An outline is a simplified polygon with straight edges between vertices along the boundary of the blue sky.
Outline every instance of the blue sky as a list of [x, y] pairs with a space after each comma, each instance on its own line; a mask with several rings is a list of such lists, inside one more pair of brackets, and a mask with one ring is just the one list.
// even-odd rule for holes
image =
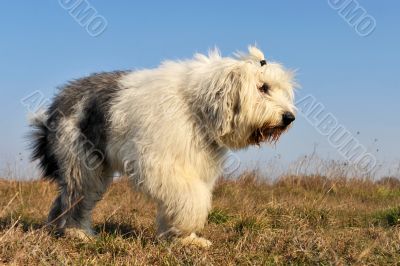
[[[254, 1], [250, 2], [218, 1], [147, 1], [141, 4], [130, 1], [88, 1], [107, 20], [108, 25], [104, 33], [97, 37], [91, 37], [57, 1], [0, 1], [0, 86], [1, 90], [0, 105], [1, 135], [0, 142], [0, 166], [15, 159], [19, 153], [25, 154], [26, 142], [22, 139], [28, 130], [26, 120], [27, 109], [20, 102], [22, 98], [38, 89], [48, 98], [55, 93], [55, 88], [70, 79], [101, 71], [154, 67], [164, 59], [186, 58], [197, 52], [205, 52], [216, 45], [227, 56], [238, 50], [245, 50], [248, 44], [256, 43], [265, 53], [267, 59], [279, 61], [290, 68], [299, 70], [297, 78], [302, 88], [297, 93], [298, 99], [311, 93], [364, 145], [381, 161], [392, 163], [400, 161], [399, 149], [400, 121], [398, 108], [400, 80], [400, 29], [400, 1], [361, 1], [357, 2], [376, 20], [376, 28], [368, 37], [362, 37], [325, 1]], [[288, 162], [312, 151], [317, 144], [317, 152], [328, 158], [341, 158], [337, 152], [315, 128], [299, 116], [290, 132], [274, 147], [252, 148], [239, 154], [244, 167], [262, 166], [270, 158], [278, 155]]]

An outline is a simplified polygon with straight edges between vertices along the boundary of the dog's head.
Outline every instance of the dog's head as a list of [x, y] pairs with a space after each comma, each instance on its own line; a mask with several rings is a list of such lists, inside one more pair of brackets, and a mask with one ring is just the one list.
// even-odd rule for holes
[[214, 52], [208, 57], [209, 63], [209, 74], [208, 81], [202, 84], [203, 95], [201, 105], [202, 112], [222, 142], [227, 146], [233, 149], [238, 149], [254, 144], [258, 145], [262, 142], [276, 142], [279, 138], [290, 126], [295, 119], [294, 92], [295, 85], [293, 72], [287, 70], [278, 63], [266, 60], [262, 52], [255, 47], [250, 46], [248, 54], [238, 54], [236, 58], [226, 58], [220, 57], [218, 52]]

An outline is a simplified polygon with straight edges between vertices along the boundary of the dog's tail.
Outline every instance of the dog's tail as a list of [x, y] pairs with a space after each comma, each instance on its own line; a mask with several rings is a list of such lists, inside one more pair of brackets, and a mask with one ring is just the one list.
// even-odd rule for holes
[[43, 178], [53, 181], [59, 178], [57, 174], [59, 169], [52, 147], [52, 142], [50, 138], [51, 129], [48, 122], [49, 121], [47, 111], [43, 109], [33, 114], [28, 118], [30, 126], [33, 128], [29, 136], [30, 140], [31, 156], [31, 160], [34, 161], [38, 160], [42, 173]]

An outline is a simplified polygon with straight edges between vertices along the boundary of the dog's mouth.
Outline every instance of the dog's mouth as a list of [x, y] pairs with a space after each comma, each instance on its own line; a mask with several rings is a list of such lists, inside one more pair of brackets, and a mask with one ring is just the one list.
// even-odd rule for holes
[[252, 133], [249, 138], [250, 145], [251, 144], [260, 145], [260, 143], [265, 142], [269, 143], [274, 144], [279, 140], [280, 136], [288, 130], [288, 126], [276, 126], [272, 127], [267, 125], [260, 128], [256, 128]]

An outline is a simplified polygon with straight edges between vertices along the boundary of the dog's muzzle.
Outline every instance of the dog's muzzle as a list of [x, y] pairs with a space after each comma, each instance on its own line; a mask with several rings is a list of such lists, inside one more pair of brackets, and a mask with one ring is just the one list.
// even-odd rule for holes
[[290, 126], [291, 123], [295, 120], [295, 116], [293, 113], [289, 112], [285, 112], [282, 116], [282, 120], [281, 124], [276, 126], [264, 125], [265, 126], [259, 128], [255, 128], [249, 138], [249, 143], [258, 145], [262, 142], [276, 143], [282, 134], [287, 131]]

